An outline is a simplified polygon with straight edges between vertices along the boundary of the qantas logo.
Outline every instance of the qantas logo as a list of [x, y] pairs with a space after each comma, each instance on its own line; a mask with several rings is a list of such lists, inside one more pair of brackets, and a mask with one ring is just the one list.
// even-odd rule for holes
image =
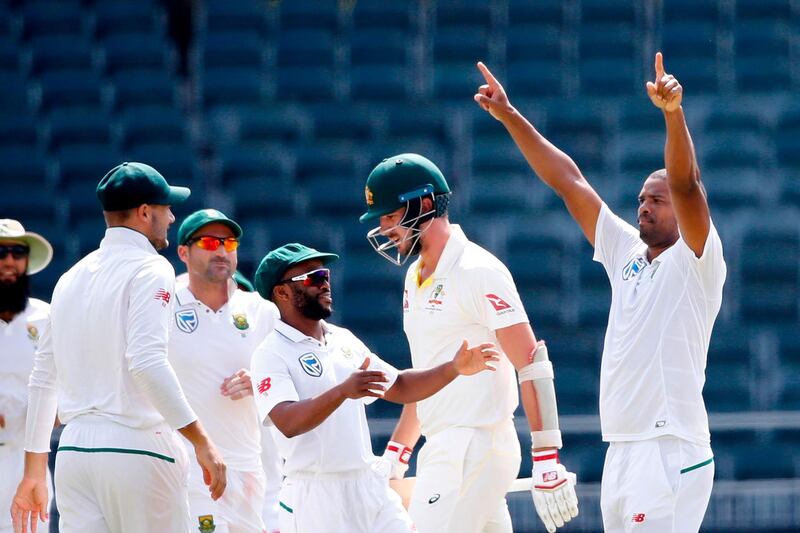
[[505, 300], [493, 293], [489, 293], [484, 295], [493, 307], [495, 311], [500, 312], [506, 310], [511, 309], [511, 305], [506, 302]]

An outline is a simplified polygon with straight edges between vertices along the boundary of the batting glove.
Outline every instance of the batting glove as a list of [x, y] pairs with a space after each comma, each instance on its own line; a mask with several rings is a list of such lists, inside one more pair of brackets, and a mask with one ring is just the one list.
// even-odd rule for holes
[[578, 503], [575, 491], [576, 477], [574, 473], [567, 472], [564, 466], [559, 463], [557, 450], [548, 450], [544, 451], [533, 452], [532, 485], [531, 490], [534, 506], [547, 531], [552, 533], [578, 515]]
[[392, 468], [388, 479], [402, 479], [408, 469], [408, 463], [413, 452], [412, 449], [400, 443], [390, 441], [387, 445], [386, 449], [382, 457], [389, 462]]

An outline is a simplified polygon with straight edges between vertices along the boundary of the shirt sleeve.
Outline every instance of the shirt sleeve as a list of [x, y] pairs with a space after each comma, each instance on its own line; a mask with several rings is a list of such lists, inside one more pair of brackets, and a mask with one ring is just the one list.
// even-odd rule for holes
[[642, 245], [642, 241], [639, 237], [638, 230], [614, 214], [604, 202], [598, 217], [596, 228], [593, 259], [603, 265], [609, 277], [622, 265], [618, 265], [619, 258], [627, 258], [632, 250]]
[[186, 398], [173, 369], [167, 359], [170, 325], [174, 295], [174, 272], [170, 264], [163, 260], [148, 265], [139, 271], [131, 282], [129, 298], [126, 331], [126, 357], [129, 371], [137, 385], [173, 429], [182, 428], [197, 419]]
[[470, 282], [467, 287], [460, 287], [456, 290], [471, 290], [467, 304], [469, 313], [480, 324], [493, 331], [517, 324], [530, 322], [510, 272], [499, 260], [495, 260], [476, 268], [471, 271], [469, 276]]
[[29, 396], [28, 411], [26, 420], [25, 451], [37, 453], [46, 453], [50, 451], [50, 439], [57, 410], [56, 375], [56, 368], [53, 355], [52, 330], [51, 320], [49, 316], [43, 325], [37, 349], [35, 353], [33, 369], [29, 379]]
[[254, 394], [260, 422], [265, 426], [272, 426], [273, 423], [269, 415], [273, 408], [280, 403], [288, 401], [296, 402], [300, 399], [288, 367], [284, 359], [270, 347], [267, 340], [253, 353], [251, 364], [251, 371]]
[[709, 232], [701, 256], [697, 257], [694, 252], [681, 237], [677, 243], [678, 249], [691, 268], [697, 272], [709, 296], [721, 297], [722, 288], [727, 274], [723, 251], [722, 243], [713, 221], [709, 227]]

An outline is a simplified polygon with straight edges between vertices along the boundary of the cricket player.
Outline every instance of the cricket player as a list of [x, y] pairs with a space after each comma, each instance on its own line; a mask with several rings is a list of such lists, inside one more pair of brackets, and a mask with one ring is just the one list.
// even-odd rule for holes
[[110, 170], [96, 187], [108, 229], [98, 249], [85, 257], [60, 278], [54, 290], [49, 319], [43, 325], [29, 386], [29, 404], [26, 427], [24, 473], [11, 507], [15, 531], [36, 530], [38, 519], [47, 520], [47, 496], [45, 477], [51, 430], [58, 406], [59, 417], [66, 425], [59, 442], [55, 476], [61, 533], [121, 533], [151, 531], [190, 532], [187, 490], [188, 456], [174, 429], [191, 442], [213, 499], [219, 499], [225, 488], [225, 464], [186, 399], [167, 357], [169, 325], [173, 318], [174, 269], [157, 251], [168, 247], [167, 231], [174, 218], [169, 205], [183, 201], [191, 194], [188, 188], [170, 186], [156, 170], [146, 164], [125, 162]]
[[[239, 240], [242, 235], [241, 226], [216, 209], [202, 209], [187, 216], [178, 229], [178, 257], [187, 266], [188, 284], [177, 288], [169, 345], [169, 358], [191, 406], [205, 423], [206, 429], [220, 451], [227, 466], [227, 489], [218, 502], [211, 499], [205, 487], [199, 465], [189, 467], [189, 506], [194, 526], [203, 532], [258, 533], [266, 530], [261, 516], [265, 493], [265, 480], [261, 459], [262, 449], [261, 434], [249, 370], [251, 357], [255, 349], [272, 329], [278, 315], [276, 306], [256, 293], [239, 290], [235, 278]], [[271, 446], [272, 457], [277, 456], [277, 450]]]
[[601, 503], [605, 532], [698, 532], [710, 497], [714, 468], [707, 417], [702, 395], [709, 342], [714, 322], [720, 308], [726, 269], [720, 237], [713, 225], [692, 142], [682, 110], [682, 87], [674, 76], [666, 74], [661, 53], [655, 55], [655, 81], [646, 83], [646, 91], [655, 107], [662, 111], [666, 124], [665, 169], [657, 170], [646, 179], [638, 195], [638, 230], [615, 215], [589, 184], [571, 158], [547, 141], [510, 103], [503, 88], [482, 63], [477, 64], [486, 80], [474, 100], [504, 125], [537, 175], [562, 198], [594, 250], [594, 259], [604, 266], [612, 287], [612, 300], [601, 363], [600, 412], [603, 440], [609, 442], [602, 482]]
[[429, 396], [455, 380], [492, 368], [499, 356], [490, 342], [467, 348], [467, 341], [455, 346], [451, 360], [428, 370], [400, 372], [373, 353], [349, 331], [324, 321], [333, 313], [329, 265], [338, 255], [320, 252], [293, 242], [269, 252], [258, 266], [255, 283], [259, 292], [276, 303], [281, 315], [274, 330], [254, 353], [252, 367], [259, 415], [264, 425], [275, 425], [281, 455], [285, 458], [285, 478], [280, 497], [280, 533], [346, 532], [351, 533], [407, 533], [413, 531], [413, 525], [398, 496], [388, 485], [389, 465], [373, 456], [364, 406], [379, 397], [399, 403], [419, 400]]
[[494, 373], [484, 373], [456, 381], [426, 400], [405, 406], [384, 456], [394, 464], [392, 478], [403, 477], [410, 455], [421, 434], [427, 438], [417, 461], [417, 480], [408, 509], [420, 533], [511, 533], [512, 525], [504, 494], [518, 474], [521, 458], [513, 414], [519, 403], [513, 370], [518, 370], [519, 391], [532, 435], [532, 496], [536, 510], [550, 533], [578, 514], [574, 477], [559, 463], [558, 451], [562, 446], [553, 380], [553, 369], [545, 345], [537, 342], [509, 270], [489, 252], [469, 241], [459, 226], [449, 222], [447, 209], [451, 191], [444, 177], [434, 163], [418, 154], [402, 154], [382, 160], [368, 175], [365, 192], [367, 210], [360, 221], [379, 221], [380, 225], [369, 232], [367, 238], [380, 255], [399, 266], [413, 256], [419, 256], [407, 270], [403, 300], [403, 323], [415, 369], [428, 369], [447, 360], [463, 335], [471, 343], [490, 342], [498, 344], [503, 354]]
[[22, 478], [24, 462], [24, 446], [25, 418], [28, 400], [28, 381], [33, 365], [35, 351], [43, 326], [49, 315], [50, 307], [46, 302], [30, 297], [30, 276], [41, 271], [50, 263], [53, 253], [52, 247], [46, 239], [37, 233], [26, 231], [19, 221], [4, 218], [0, 223], [0, 478], [4, 479], [0, 486], [0, 533], [10, 533], [12, 529], [11, 515], [7, 512], [11, 505], [16, 481]]

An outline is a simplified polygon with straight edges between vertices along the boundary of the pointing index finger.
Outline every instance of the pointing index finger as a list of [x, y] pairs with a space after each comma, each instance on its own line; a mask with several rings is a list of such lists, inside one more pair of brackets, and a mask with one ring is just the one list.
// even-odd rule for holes
[[493, 75], [485, 64], [480, 61], [476, 64], [478, 68], [491, 88], [495, 88], [500, 85], [496, 78]]
[[657, 52], [655, 56], [655, 66], [656, 80], [660, 79], [665, 73], [663, 62], [663, 56], [661, 52]]

